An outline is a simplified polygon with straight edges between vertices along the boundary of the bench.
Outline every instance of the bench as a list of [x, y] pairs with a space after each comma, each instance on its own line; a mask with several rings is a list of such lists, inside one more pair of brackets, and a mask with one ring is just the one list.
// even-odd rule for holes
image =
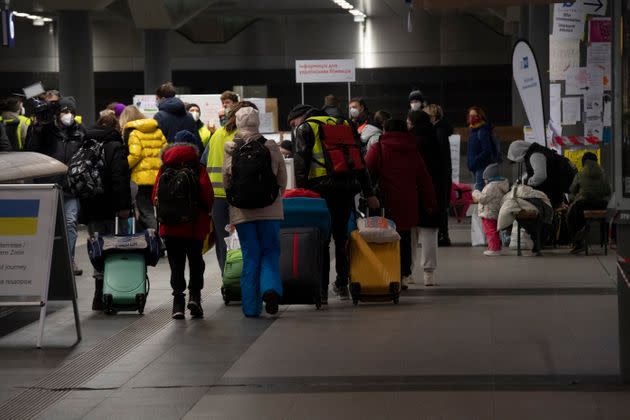
[[585, 225], [584, 229], [585, 229], [584, 241], [585, 247], [585, 254], [589, 256], [589, 245], [588, 236], [590, 232], [591, 227], [591, 223], [596, 222], [600, 222], [600, 245], [604, 250], [604, 255], [607, 255], [608, 245], [608, 240], [607, 236], [608, 230], [607, 218], [608, 214], [607, 210], [584, 210]]
[[[516, 214], [516, 226], [517, 230], [516, 235], [516, 253], [519, 257], [523, 254], [521, 250], [521, 222], [529, 220], [538, 220], [538, 211], [532, 210], [522, 210]], [[542, 223], [538, 223], [536, 230], [536, 237], [531, 239], [534, 241], [534, 248], [537, 250], [536, 255], [541, 257], [541, 245], [540, 240], [542, 228]]]

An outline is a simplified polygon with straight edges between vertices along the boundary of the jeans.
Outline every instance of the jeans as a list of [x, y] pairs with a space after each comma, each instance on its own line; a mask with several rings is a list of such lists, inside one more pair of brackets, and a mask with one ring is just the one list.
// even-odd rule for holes
[[136, 205], [138, 210], [137, 221], [137, 231], [143, 231], [150, 228], [157, 230], [157, 222], [155, 215], [152, 199], [152, 195], [153, 187], [148, 185], [140, 185], [138, 188], [138, 192], [136, 198]]
[[488, 250], [493, 251], [500, 251], [502, 247], [502, 244], [499, 232], [497, 230], [497, 219], [492, 219], [482, 218], [482, 223], [485, 235], [487, 240], [488, 246]]
[[474, 173], [474, 180], [475, 184], [474, 189], [481, 191], [482, 191], [485, 185], [485, 183], [483, 179], [483, 173], [485, 169], [484, 167], [484, 169], [476, 170]]
[[[349, 277], [349, 264], [347, 254], [348, 230], [348, 222], [354, 206], [354, 195], [346, 192], [334, 192], [321, 195], [326, 201], [331, 217], [331, 225], [332, 237], [335, 243], [336, 278], [335, 285], [340, 288], [347, 286]], [[330, 273], [330, 244], [331, 238], [324, 238], [323, 253], [323, 266], [322, 293], [327, 294], [328, 290]]]
[[216, 197], [215, 198], [212, 209], [212, 216], [215, 228], [214, 230], [215, 240], [215, 250], [218, 263], [222, 275], [224, 269], [227, 251], [227, 246], [224, 239], [230, 235], [224, 228], [230, 223], [229, 216], [229, 205], [226, 198]]
[[203, 277], [205, 266], [202, 254], [202, 249], [203, 241], [169, 236], [165, 237], [165, 241], [171, 273], [170, 283], [173, 291], [173, 296], [183, 296], [186, 289], [185, 271], [186, 261], [188, 257], [189, 271], [189, 282], [188, 286], [191, 296], [195, 294], [199, 294], [204, 285], [204, 281]]
[[280, 221], [258, 221], [236, 224], [243, 256], [243, 267], [241, 277], [242, 309], [246, 317], [258, 317], [262, 310], [262, 296], [269, 291], [273, 291], [282, 297], [282, 283], [280, 277]]
[[66, 224], [68, 236], [68, 245], [71, 258], [74, 260], [76, 242], [77, 238], [77, 223], [80, 206], [79, 200], [72, 195], [64, 193], [64, 211], [66, 220]]
[[404, 277], [410, 276], [412, 273], [411, 265], [412, 257], [412, 238], [411, 231], [398, 231], [399, 235], [401, 236], [400, 245], [401, 276]]

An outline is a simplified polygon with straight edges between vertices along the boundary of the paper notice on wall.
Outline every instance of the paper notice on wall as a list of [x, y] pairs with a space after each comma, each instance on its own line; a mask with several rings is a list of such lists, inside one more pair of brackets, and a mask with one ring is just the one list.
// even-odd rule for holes
[[274, 131], [273, 120], [273, 113], [269, 113], [265, 112], [259, 114], [260, 124], [259, 129], [260, 133], [273, 133]]
[[593, 18], [589, 20], [588, 28], [589, 26], [589, 43], [612, 43], [612, 18]]
[[565, 94], [568, 95], [582, 95], [586, 93], [589, 87], [590, 77], [587, 67], [574, 67], [569, 69], [566, 73]]
[[612, 124], [612, 103], [609, 97], [604, 97], [604, 106], [603, 121], [603, 125], [606, 127], [610, 127]]
[[607, 11], [607, 6], [608, 0], [578, 0], [582, 7], [584, 14], [591, 15], [605, 16]]
[[452, 180], [455, 184], [460, 182], [460, 159], [461, 139], [461, 135], [450, 135], [449, 138], [452, 169]]
[[562, 99], [562, 125], [574, 125], [581, 120], [581, 97], [566, 97]]
[[550, 80], [565, 80], [566, 71], [573, 67], [579, 67], [580, 63], [580, 46], [579, 39], [563, 38], [552, 36], [550, 36], [549, 49], [549, 74]]
[[246, 98], [245, 100], [251, 102], [257, 106], [258, 108], [259, 113], [265, 113], [267, 112], [266, 107], [266, 102], [265, 98]]
[[523, 131], [524, 139], [527, 142], [531, 143], [535, 143], [537, 142], [535, 133], [531, 126], [527, 125], [523, 127]]
[[133, 104], [143, 113], [146, 118], [152, 118], [158, 111], [157, 106], [156, 99], [155, 95], [135, 95], [133, 98]]
[[550, 84], [550, 117], [552, 121], [559, 123], [561, 122], [561, 90], [561, 84]]
[[596, 117], [594, 116], [600, 117], [602, 113], [603, 107], [603, 96], [597, 92], [593, 93], [589, 92], [584, 97], [584, 104], [585, 112], [587, 117]]
[[577, 1], [573, 3], [566, 2], [562, 3], [557, 3], [554, 5], [553, 28], [553, 34], [555, 37], [581, 39], [583, 35], [585, 24], [585, 15], [583, 10], [582, 1]]
[[584, 123], [584, 137], [596, 137], [602, 140], [603, 134], [603, 123], [600, 115], [596, 116], [587, 117]]
[[611, 90], [611, 56], [612, 52], [611, 47], [611, 43], [595, 43], [587, 47], [587, 66], [594, 66], [600, 68], [603, 73], [603, 78], [602, 82], [604, 90]]

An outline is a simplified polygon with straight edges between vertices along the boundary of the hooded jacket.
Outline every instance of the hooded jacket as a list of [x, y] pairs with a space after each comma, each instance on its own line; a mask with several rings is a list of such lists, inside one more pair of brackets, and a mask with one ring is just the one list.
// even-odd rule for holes
[[[286, 187], [287, 181], [287, 174], [284, 159], [276, 142], [272, 140], [266, 140], [265, 145], [269, 150], [271, 157], [272, 172], [276, 175], [277, 181], [280, 191], [274, 203], [264, 208], [252, 209], [241, 209], [230, 205], [230, 223], [235, 225], [248, 222], [268, 220], [283, 220], [284, 216], [282, 199], [282, 195]], [[234, 141], [243, 141], [247, 143], [253, 141], [258, 141], [263, 137], [259, 132], [259, 115], [257, 111], [249, 107], [239, 109], [236, 114], [236, 122], [237, 132], [233, 141], [227, 142], [224, 147], [223, 180], [226, 189], [230, 187], [231, 183], [232, 165], [232, 156], [236, 145]]]
[[370, 147], [377, 143], [379, 139], [383, 132], [382, 129], [373, 124], [368, 124], [364, 129], [360, 135], [362, 146], [366, 151], [369, 151]]
[[85, 224], [95, 221], [113, 221], [118, 211], [131, 209], [130, 172], [127, 160], [127, 150], [123, 144], [121, 134], [113, 129], [95, 127], [87, 131], [87, 137], [96, 140], [104, 144], [104, 154], [105, 166], [103, 178], [104, 193], [87, 199], [80, 199], [80, 221]]
[[498, 219], [500, 209], [503, 198], [510, 190], [510, 186], [508, 180], [504, 178], [500, 179], [491, 180], [484, 186], [483, 191], [473, 190], [473, 197], [478, 203], [478, 213], [481, 218], [490, 219], [494, 220]]
[[433, 212], [437, 211], [437, 204], [432, 182], [425, 163], [418, 150], [415, 137], [411, 133], [393, 132], [383, 133], [377, 144], [371, 148], [366, 157], [366, 163], [370, 173], [378, 182], [384, 206], [395, 223], [399, 231], [407, 231], [418, 224], [420, 215], [420, 206]]
[[583, 169], [575, 177], [569, 191], [575, 200], [609, 201], [611, 193], [611, 188], [606, 176], [600, 166], [594, 160], [586, 160]]
[[195, 134], [196, 138], [195, 146], [200, 150], [203, 150], [203, 146], [199, 137], [197, 126], [195, 121], [191, 114], [186, 111], [184, 103], [178, 98], [173, 97], [171, 98], [164, 98], [158, 105], [159, 110], [153, 117], [157, 122], [159, 127], [166, 138], [168, 143], [172, 143], [177, 132], [185, 130]]
[[128, 162], [131, 173], [131, 179], [138, 185], [154, 185], [157, 175], [162, 163], [160, 159], [160, 153], [167, 143], [166, 139], [159, 128], [156, 120], [152, 119], [142, 119], [129, 122], [124, 128], [124, 136], [129, 149]]
[[174, 143], [165, 147], [161, 155], [163, 166], [157, 175], [152, 194], [152, 200], [155, 205], [160, 176], [161, 177], [164, 167], [170, 165], [193, 164], [198, 167], [199, 193], [198, 201], [199, 205], [196, 219], [192, 222], [179, 224], [160, 224], [160, 235], [163, 237], [175, 237], [203, 241], [209, 233], [211, 220], [210, 215], [214, 198], [213, 190], [207, 173], [204, 167], [199, 162], [199, 152], [196, 146], [188, 143]]

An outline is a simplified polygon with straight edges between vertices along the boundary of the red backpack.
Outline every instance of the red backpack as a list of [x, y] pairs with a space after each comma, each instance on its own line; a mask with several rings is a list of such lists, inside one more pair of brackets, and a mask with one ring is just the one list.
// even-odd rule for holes
[[[319, 123], [319, 135], [324, 153], [325, 163], [324, 167], [327, 169], [329, 176], [338, 176], [349, 175], [354, 172], [363, 170], [366, 168], [359, 144], [350, 125], [343, 124], [341, 120], [329, 119], [336, 121], [336, 124], [328, 124], [317, 119], [311, 118], [306, 121]], [[321, 165], [319, 161], [315, 160], [315, 162]]]

